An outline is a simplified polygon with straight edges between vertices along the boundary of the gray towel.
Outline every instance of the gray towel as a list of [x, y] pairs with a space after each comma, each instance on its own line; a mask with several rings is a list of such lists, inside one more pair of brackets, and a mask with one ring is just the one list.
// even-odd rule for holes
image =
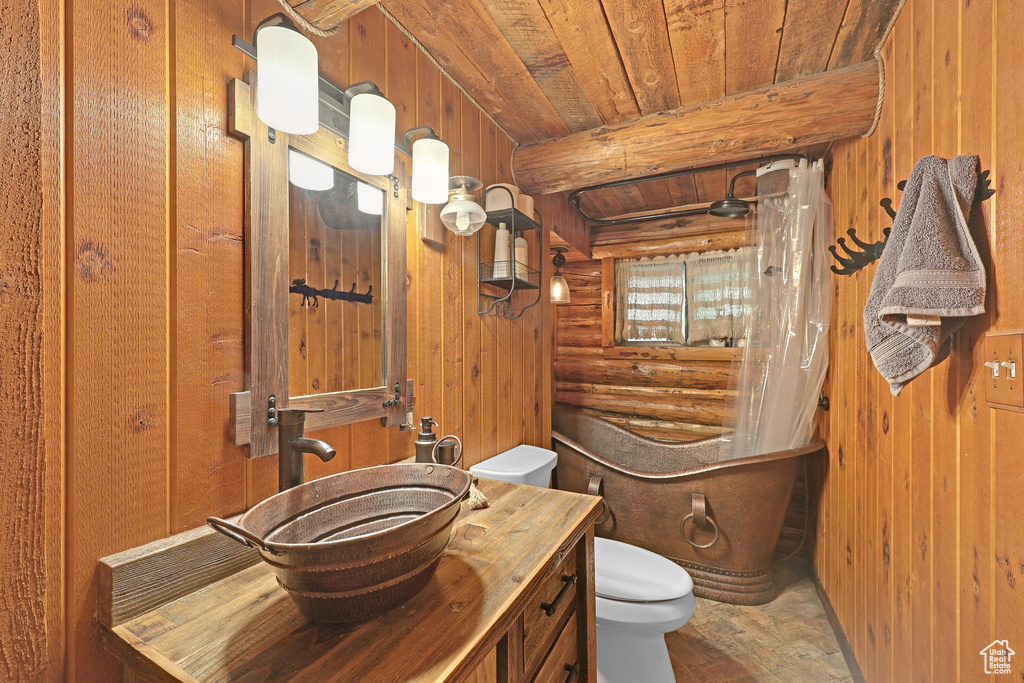
[[[876, 368], [889, 383], [892, 394], [897, 396], [908, 382], [948, 356], [950, 336], [966, 322], [966, 317], [983, 313], [986, 293], [985, 271], [967, 224], [977, 182], [978, 156], [959, 156], [949, 161], [935, 156], [927, 156], [917, 162], [906, 184], [894, 224], [878, 266], [864, 313], [866, 343]], [[914, 318], [934, 318], [936, 324]]]

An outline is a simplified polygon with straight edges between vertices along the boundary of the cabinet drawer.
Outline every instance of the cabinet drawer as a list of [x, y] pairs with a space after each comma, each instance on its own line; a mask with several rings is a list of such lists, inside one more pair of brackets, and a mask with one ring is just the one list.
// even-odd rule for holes
[[534, 683], [573, 683], [579, 678], [579, 667], [577, 641], [577, 621], [575, 612], [569, 619], [534, 679]]
[[531, 597], [524, 612], [523, 659], [526, 671], [531, 671], [537, 660], [550, 646], [566, 615], [575, 606], [577, 581], [576, 564], [576, 549], [574, 548], [563, 560], [552, 574], [546, 578]]

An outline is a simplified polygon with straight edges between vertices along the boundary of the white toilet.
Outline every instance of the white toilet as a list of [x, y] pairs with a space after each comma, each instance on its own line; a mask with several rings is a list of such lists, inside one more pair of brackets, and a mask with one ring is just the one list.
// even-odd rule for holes
[[[601, 683], [671, 683], [675, 681], [664, 635], [686, 624], [694, 613], [693, 581], [684, 569], [660, 555], [629, 544], [602, 538], [595, 538], [595, 575], [597, 638], [597, 680]], [[558, 457], [555, 452], [534, 446], [520, 445], [471, 467], [472, 475], [484, 478], [543, 487], [548, 487]]]

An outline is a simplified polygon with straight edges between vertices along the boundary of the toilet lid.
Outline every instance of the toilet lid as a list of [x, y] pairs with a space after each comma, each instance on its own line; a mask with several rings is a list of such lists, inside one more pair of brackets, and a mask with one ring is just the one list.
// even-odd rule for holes
[[692, 578], [682, 567], [655, 553], [629, 544], [598, 537], [595, 541], [595, 589], [598, 596], [617, 600], [643, 602], [674, 600], [693, 591]]

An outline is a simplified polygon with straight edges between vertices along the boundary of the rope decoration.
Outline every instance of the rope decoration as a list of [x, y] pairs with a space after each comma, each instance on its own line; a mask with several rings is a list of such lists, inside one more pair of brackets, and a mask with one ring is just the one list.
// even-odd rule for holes
[[885, 64], [882, 55], [882, 49], [890, 34], [907, 0], [900, 0], [900, 1], [883, 32], [879, 41], [874, 51], [874, 56], [878, 64], [879, 74], [879, 90], [877, 103], [873, 121], [868, 131], [860, 137], [867, 138], [873, 135], [879, 123], [884, 102], [885, 84]]

